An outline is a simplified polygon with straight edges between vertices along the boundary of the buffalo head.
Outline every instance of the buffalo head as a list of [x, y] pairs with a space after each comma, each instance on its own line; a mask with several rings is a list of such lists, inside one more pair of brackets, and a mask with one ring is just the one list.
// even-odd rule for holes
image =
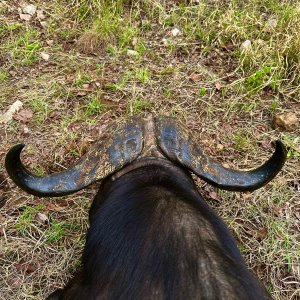
[[276, 150], [270, 159], [257, 169], [246, 171], [239, 171], [226, 168], [203, 153], [200, 146], [196, 143], [186, 129], [172, 118], [166, 117], [150, 117], [146, 119], [132, 119], [121, 125], [114, 125], [110, 127], [81, 159], [71, 167], [65, 171], [45, 176], [37, 176], [28, 171], [23, 165], [20, 159], [20, 154], [25, 144], [19, 144], [10, 149], [6, 157], [6, 169], [11, 178], [19, 187], [32, 194], [39, 196], [58, 196], [67, 195], [82, 189], [93, 183], [113, 174], [122, 173], [122, 169], [134, 162], [141, 162], [146, 158], [159, 158], [168, 160], [187, 169], [212, 185], [226, 190], [241, 191], [251, 191], [259, 188], [274, 178], [284, 165], [286, 158], [286, 149], [280, 141], [276, 141]]

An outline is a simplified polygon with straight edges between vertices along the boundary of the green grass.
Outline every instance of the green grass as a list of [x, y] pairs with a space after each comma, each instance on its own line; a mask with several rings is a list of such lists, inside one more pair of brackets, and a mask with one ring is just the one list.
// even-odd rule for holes
[[90, 116], [95, 114], [99, 114], [103, 111], [104, 107], [103, 103], [101, 101], [100, 96], [95, 95], [97, 96], [92, 96], [91, 98], [85, 106], [85, 114], [86, 116]]
[[78, 71], [74, 80], [74, 83], [76, 87], [82, 87], [84, 83], [85, 84], [88, 84], [92, 82], [92, 78], [87, 74], [81, 71]]
[[26, 235], [30, 233], [30, 232], [34, 227], [35, 217], [38, 212], [44, 208], [44, 204], [40, 204], [35, 206], [30, 206], [26, 205], [20, 213], [18, 219], [14, 225], [15, 229], [22, 235]]
[[28, 103], [30, 108], [33, 110], [34, 114], [34, 120], [38, 123], [36, 124], [41, 124], [47, 117], [51, 111], [51, 109], [48, 101], [46, 101], [46, 99], [34, 97], [30, 99], [29, 99]]
[[0, 83], [7, 80], [9, 76], [9, 74], [6, 70], [2, 69], [0, 69]]
[[70, 234], [70, 231], [77, 229], [79, 226], [76, 224], [59, 221], [54, 218], [50, 216], [50, 228], [46, 230], [45, 235], [45, 240], [49, 243], [53, 243], [57, 242], [66, 237]]
[[252, 147], [252, 146], [249, 134], [244, 130], [243, 129], [239, 129], [233, 136], [233, 138], [234, 148], [239, 151], [249, 151]]
[[140, 98], [134, 98], [132, 99], [131, 99], [127, 108], [127, 112], [129, 115], [133, 115], [138, 114], [151, 108], [152, 103], [148, 101]]
[[0, 49], [4, 49], [5, 51], [9, 51], [10, 56], [11, 60], [11, 64], [23, 65], [28, 66], [33, 64], [37, 62], [39, 57], [38, 55], [42, 45], [39, 39], [39, 34], [37, 30], [34, 29], [30, 30], [21, 31], [15, 38], [10, 39], [0, 47]]
[[120, 1], [99, 4], [96, 9], [96, 13], [93, 14], [94, 16], [80, 36], [78, 42], [79, 49], [85, 53], [95, 53], [103, 51], [108, 51], [112, 53], [115, 45], [119, 51], [125, 50], [128, 48], [136, 48], [140, 52], [144, 51], [141, 41], [133, 42], [137, 39], [139, 32], [138, 28], [132, 24], [131, 19], [126, 18], [126, 22], [123, 21], [122, 14], [122, 5], [120, 5]]

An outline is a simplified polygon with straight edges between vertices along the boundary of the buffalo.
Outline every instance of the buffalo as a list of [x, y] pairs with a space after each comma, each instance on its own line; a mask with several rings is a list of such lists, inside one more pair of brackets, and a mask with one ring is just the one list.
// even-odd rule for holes
[[222, 189], [234, 191], [250, 191], [261, 187], [274, 178], [284, 165], [286, 158], [286, 149], [280, 141], [276, 141], [276, 149], [271, 158], [257, 169], [246, 171], [231, 170], [205, 155], [186, 129], [173, 118], [165, 117], [150, 117], [145, 119], [133, 118], [122, 124], [111, 126], [79, 161], [67, 170], [45, 176], [37, 176], [28, 171], [21, 162], [20, 155], [24, 145], [20, 144], [11, 148], [6, 157], [6, 169], [12, 180], [21, 188], [31, 194], [43, 197], [52, 197], [70, 194], [86, 187], [94, 182], [101, 180], [100, 188], [92, 203], [89, 213], [89, 226], [81, 266], [73, 278], [65, 287], [54, 292], [47, 299], [193, 299], [271, 299], [269, 294], [254, 275], [248, 270], [235, 242], [227, 227], [200, 195], [191, 175], [194, 174], [212, 185]]

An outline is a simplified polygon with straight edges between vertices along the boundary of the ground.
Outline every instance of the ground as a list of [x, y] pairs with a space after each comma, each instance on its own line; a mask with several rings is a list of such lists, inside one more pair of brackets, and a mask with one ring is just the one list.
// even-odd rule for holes
[[[162, 114], [175, 117], [188, 127], [206, 153], [228, 166], [243, 170], [257, 167], [271, 155], [273, 148], [271, 141], [280, 139], [289, 147], [287, 163], [277, 177], [263, 188], [251, 193], [224, 192], [196, 179], [200, 192], [223, 219], [233, 233], [249, 267], [262, 281], [275, 300], [300, 299], [300, 150], [299, 125], [288, 131], [275, 129], [271, 122], [274, 116], [281, 113], [291, 113], [300, 118], [300, 77], [299, 73], [300, 51], [300, 1], [258, 0], [212, 0], [186, 1], [130, 0], [15, 1], [0, 2], [0, 204], [0, 299], [41, 299], [66, 282], [79, 266], [87, 227], [88, 209], [97, 190], [98, 183], [71, 196], [54, 199], [40, 198], [29, 195], [17, 188], [8, 177], [4, 167], [4, 157], [9, 148], [18, 142], [25, 142], [23, 161], [34, 173], [40, 175], [62, 170], [74, 163], [105, 130], [107, 125], [135, 115]], [[23, 106], [12, 114], [12, 119], [5, 114], [13, 103]]]

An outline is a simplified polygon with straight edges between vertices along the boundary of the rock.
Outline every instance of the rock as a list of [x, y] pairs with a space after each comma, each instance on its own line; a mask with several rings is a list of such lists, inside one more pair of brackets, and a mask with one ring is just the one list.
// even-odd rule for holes
[[50, 57], [50, 55], [44, 52], [43, 51], [40, 55], [43, 60], [48, 61]]
[[4, 123], [5, 124], [11, 121], [13, 117], [13, 115], [19, 111], [22, 108], [23, 104], [20, 100], [18, 100], [14, 102], [4, 114], [0, 115], [0, 124]]
[[216, 147], [218, 151], [223, 151], [225, 147], [220, 143], [216, 145], [218, 146]]
[[273, 119], [272, 124], [273, 128], [282, 131], [288, 131], [288, 132], [292, 131], [296, 129], [298, 125], [298, 119], [296, 115], [294, 113], [290, 112], [288, 112], [284, 113], [276, 114]]
[[20, 131], [21, 134], [25, 136], [29, 136], [30, 134], [30, 129], [26, 126], [22, 127], [21, 127], [19, 131]]
[[165, 46], [169, 45], [168, 44], [168, 41], [165, 37], [164, 39], [163, 37], [162, 42], [164, 45]]
[[265, 28], [266, 33], [267, 32], [271, 32], [276, 28], [277, 24], [277, 19], [275, 17], [271, 17], [271, 18], [267, 20]]
[[48, 46], [53, 46], [54, 42], [54, 40], [47, 40], [46, 42]]
[[33, 16], [36, 12], [37, 11], [37, 7], [35, 5], [29, 4], [22, 8], [23, 13], [26, 14]]
[[138, 52], [137, 51], [128, 49], [127, 51], [127, 55], [130, 56], [137, 56], [138, 54]]
[[250, 40], [246, 40], [241, 44], [240, 49], [243, 51], [249, 51], [251, 48], [251, 42]]
[[177, 36], [182, 32], [177, 28], [175, 28], [177, 27], [173, 28], [171, 32], [172, 36], [176, 37]]
[[40, 23], [43, 28], [47, 28], [48, 26], [48, 22], [46, 21], [40, 21]]

